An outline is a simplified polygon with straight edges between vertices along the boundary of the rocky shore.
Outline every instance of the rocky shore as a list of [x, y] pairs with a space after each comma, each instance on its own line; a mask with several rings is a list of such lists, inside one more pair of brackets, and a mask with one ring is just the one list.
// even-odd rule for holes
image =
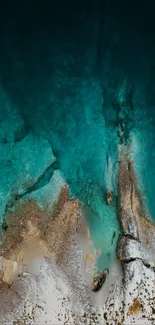
[[78, 200], [69, 199], [68, 192], [68, 187], [67, 185], [61, 189], [59, 196], [53, 207], [51, 212], [44, 208], [37, 205], [36, 201], [32, 199], [26, 199], [21, 204], [17, 202], [18, 208], [15, 204], [15, 212], [9, 212], [7, 216], [7, 229], [3, 234], [2, 244], [0, 249], [1, 267], [1, 280], [9, 284], [11, 280], [7, 279], [6, 275], [9, 265], [14, 269], [16, 269], [16, 264], [21, 265], [24, 263], [26, 247], [31, 239], [37, 238], [38, 244], [38, 249], [44, 253], [44, 254], [49, 253], [53, 254], [57, 265], [63, 264], [67, 257], [67, 252], [70, 246], [70, 239], [77, 233], [81, 223], [81, 218], [79, 204]]
[[[79, 317], [78, 312], [80, 309], [82, 315], [89, 311], [91, 303], [90, 294], [91, 289], [87, 285], [83, 273], [83, 257], [79, 240], [80, 231], [85, 232], [85, 243], [89, 241], [87, 228], [82, 224], [81, 211], [79, 201], [74, 199], [70, 199], [68, 193], [68, 187], [61, 178], [61, 173], [56, 172], [51, 179], [52, 189], [60, 183], [60, 189], [51, 206], [47, 209], [44, 204], [38, 204], [35, 198], [30, 195], [23, 199], [15, 201], [13, 209], [8, 210], [7, 221], [7, 228], [3, 233], [3, 235], [0, 252], [0, 295], [1, 299], [0, 314], [0, 323], [7, 324], [40, 324], [44, 323], [53, 324], [65, 324], [67, 320], [72, 322]], [[51, 193], [51, 187], [48, 183], [48, 192]], [[48, 194], [44, 187], [44, 195]], [[85, 253], [87, 256], [88, 252], [86, 249]], [[94, 264], [92, 252], [92, 259]]]
[[122, 234], [119, 239], [117, 252], [118, 258], [122, 265], [123, 273], [123, 281], [115, 285], [106, 303], [105, 308], [106, 324], [154, 324], [155, 320], [155, 299], [154, 295], [155, 289], [155, 277], [154, 268], [155, 254], [154, 250], [155, 244], [155, 227], [146, 213], [139, 189], [137, 188], [137, 184], [133, 162], [122, 152], [121, 154], [119, 168], [119, 192], [118, 213], [122, 228]]
[[[124, 277], [119, 276], [112, 284], [107, 280], [99, 292], [91, 292], [94, 271], [96, 267], [97, 254], [90, 249], [90, 240], [86, 225], [83, 225], [80, 205], [78, 200], [70, 199], [68, 193], [68, 187], [61, 178], [61, 174], [57, 172], [54, 173], [50, 184], [43, 188], [45, 195], [50, 197], [51, 189], [55, 188], [55, 184], [59, 184], [59, 190], [48, 209], [44, 204], [38, 204], [35, 193], [14, 201], [14, 209], [8, 209], [7, 219], [7, 227], [3, 232], [0, 254], [0, 296], [2, 302], [0, 308], [0, 319], [1, 323], [19, 324], [26, 325], [47, 323], [52, 324], [101, 324], [105, 325], [154, 324], [155, 320], [155, 300], [154, 296], [155, 288], [155, 255], [154, 251], [155, 237], [155, 227], [145, 210], [140, 191], [137, 186], [137, 182], [133, 163], [126, 153], [122, 151], [120, 156], [118, 182], [119, 191], [118, 204], [118, 214], [122, 229], [122, 233], [118, 242], [117, 252], [118, 260], [122, 267]], [[99, 300], [98, 307], [93, 301]], [[109, 272], [109, 279], [112, 273], [111, 268]], [[42, 197], [41, 191], [38, 197]], [[107, 295], [106, 302], [103, 301]]]

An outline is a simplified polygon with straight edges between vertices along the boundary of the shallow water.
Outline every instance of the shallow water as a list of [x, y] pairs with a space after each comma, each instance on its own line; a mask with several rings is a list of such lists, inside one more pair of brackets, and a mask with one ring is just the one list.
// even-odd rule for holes
[[[70, 186], [70, 195], [75, 196], [91, 209], [85, 214], [96, 249], [101, 248], [102, 253], [98, 260], [99, 268], [108, 267], [115, 259], [115, 253], [117, 238], [120, 230], [116, 212], [118, 155], [118, 145], [120, 141], [118, 130], [119, 123], [124, 123], [124, 136], [127, 141], [131, 138], [139, 185], [146, 200], [147, 207], [154, 218], [155, 213], [154, 186], [155, 182], [154, 163], [154, 136], [155, 114], [154, 90], [153, 85], [155, 80], [154, 69], [154, 50], [151, 46], [155, 36], [150, 31], [145, 32], [144, 25], [148, 28], [153, 22], [153, 11], [148, 13], [144, 9], [143, 23], [139, 18], [139, 12], [135, 11], [134, 17], [129, 7], [127, 12], [122, 2], [120, 12], [115, 4], [111, 5], [90, 2], [89, 7], [76, 1], [73, 7], [68, 1], [65, 7], [61, 1], [46, 7], [31, 5], [27, 3], [14, 7], [10, 5], [1, 16], [1, 30], [0, 39], [1, 43], [0, 64], [0, 110], [1, 114], [0, 127], [1, 152], [11, 143], [7, 177], [11, 178], [15, 174], [12, 168], [12, 159], [16, 161], [16, 178], [18, 178], [18, 168], [22, 163], [19, 155], [12, 158], [15, 146], [27, 133], [32, 132], [36, 138], [41, 135], [49, 141], [56, 159], [56, 168], [60, 168]], [[113, 191], [114, 199], [110, 207], [106, 205], [105, 194], [107, 188]], [[1, 199], [3, 200], [3, 189], [6, 185], [6, 177], [1, 182]], [[38, 165], [43, 156], [38, 154]], [[116, 236], [112, 245], [112, 238], [115, 230]], [[32, 154], [28, 154], [28, 159], [30, 164]], [[128, 27], [132, 18], [132, 29]], [[36, 163], [35, 169], [39, 168]]]

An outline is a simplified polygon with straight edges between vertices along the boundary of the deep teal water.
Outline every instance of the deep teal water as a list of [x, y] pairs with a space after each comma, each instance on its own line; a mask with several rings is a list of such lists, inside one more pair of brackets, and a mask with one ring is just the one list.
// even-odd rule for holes
[[[135, 162], [139, 186], [144, 196], [151, 215], [155, 219], [155, 211], [154, 188], [155, 182], [154, 161], [155, 151], [154, 147], [155, 103], [154, 89], [155, 79], [155, 49], [154, 45], [155, 37], [152, 31], [154, 26], [154, 7], [148, 9], [141, 6], [141, 10], [132, 7], [132, 1], [126, 6], [120, 1], [118, 6], [113, 2], [107, 3], [90, 1], [89, 5], [75, 1], [74, 3], [57, 1], [47, 5], [41, 3], [29, 2], [6, 6], [1, 13], [1, 29], [0, 40], [1, 44], [0, 63], [0, 103], [1, 118], [17, 111], [25, 123], [24, 131], [16, 137], [20, 140], [26, 133], [31, 131], [37, 136], [41, 135], [50, 142], [57, 162], [55, 167], [61, 169], [67, 182], [70, 186], [70, 194], [78, 198], [91, 208], [91, 212], [85, 214], [96, 248], [102, 248], [102, 254], [99, 260], [99, 267], [107, 266], [115, 260], [116, 236], [113, 246], [111, 243], [114, 230], [118, 236], [120, 230], [116, 212], [118, 153], [118, 145], [120, 141], [118, 134], [118, 125], [122, 119], [124, 126], [124, 134], [126, 141], [131, 137], [133, 144], [133, 158]], [[105, 193], [107, 186], [114, 191], [114, 200], [111, 207], [106, 206]], [[129, 100], [126, 108], [122, 110], [121, 102]], [[6, 124], [7, 131], [9, 135], [9, 125]], [[20, 164], [19, 158], [16, 164]]]

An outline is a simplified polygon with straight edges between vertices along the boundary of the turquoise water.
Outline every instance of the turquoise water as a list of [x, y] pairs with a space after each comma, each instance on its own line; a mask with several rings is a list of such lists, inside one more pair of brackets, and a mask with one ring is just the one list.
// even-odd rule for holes
[[[154, 118], [154, 112], [153, 110], [149, 112], [151, 114], [142, 113], [139, 109], [139, 119], [141, 122], [133, 132], [133, 153], [135, 163], [136, 171], [138, 182], [138, 186], [143, 196], [148, 213], [152, 218], [155, 222], [155, 202], [154, 197], [155, 175], [155, 134], [154, 127], [155, 129]], [[143, 114], [144, 118], [142, 120], [141, 116]]]
[[[34, 151], [29, 152], [29, 139], [25, 146], [24, 159], [20, 157], [20, 143], [28, 134], [32, 133], [34, 143], [38, 142], [40, 136], [47, 140], [53, 151], [56, 161], [54, 168], [62, 170], [65, 180], [70, 184], [70, 195], [78, 198], [81, 202], [90, 207], [90, 212], [85, 214], [96, 249], [101, 248], [102, 254], [98, 261], [99, 268], [106, 267], [115, 260], [115, 253], [117, 238], [120, 230], [116, 212], [118, 157], [118, 145], [120, 141], [118, 134], [118, 126], [123, 123], [125, 141], [132, 140], [134, 156], [140, 188], [146, 200], [147, 205], [153, 217], [155, 216], [154, 186], [155, 182], [154, 163], [154, 131], [155, 119], [154, 84], [155, 50], [152, 46], [155, 34], [151, 32], [154, 20], [153, 11], [149, 12], [144, 10], [141, 19], [136, 8], [132, 17], [132, 9], [120, 2], [120, 10], [114, 2], [106, 3], [90, 1], [89, 5], [75, 1], [74, 3], [57, 1], [45, 7], [39, 2], [11, 5], [3, 9], [0, 20], [1, 28], [0, 39], [1, 43], [0, 64], [0, 147], [3, 167], [7, 172], [7, 176], [2, 178], [0, 196], [2, 204], [4, 195], [8, 200], [10, 193], [8, 179], [12, 179], [9, 184], [16, 184], [19, 169], [25, 171], [27, 162], [31, 163]], [[40, 149], [36, 152], [37, 157], [30, 174], [39, 174], [41, 164], [45, 165], [47, 149], [45, 144], [40, 155]], [[105, 193], [107, 188], [113, 191], [114, 198], [111, 207], [107, 206], [105, 199]], [[39, 186], [43, 186], [52, 175], [54, 169], [49, 169], [49, 173], [41, 179]], [[112, 239], [114, 230], [117, 235], [112, 245]], [[14, 155], [17, 144], [19, 148], [18, 154]], [[126, 107], [122, 108], [126, 100]], [[25, 175], [23, 171], [23, 184]], [[146, 32], [147, 27], [151, 29]]]

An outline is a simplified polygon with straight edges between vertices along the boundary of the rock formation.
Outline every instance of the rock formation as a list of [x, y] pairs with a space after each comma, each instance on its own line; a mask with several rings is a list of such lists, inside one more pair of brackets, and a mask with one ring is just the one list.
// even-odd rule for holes
[[92, 287], [92, 291], [98, 291], [102, 286], [105, 282], [108, 276], [109, 272], [108, 268], [107, 270], [106, 268], [104, 271], [99, 273], [94, 277]]
[[7, 216], [7, 229], [4, 233], [0, 253], [0, 262], [1, 260], [0, 269], [1, 271], [0, 276], [0, 280], [9, 284], [11, 284], [14, 278], [13, 274], [20, 272], [20, 266], [24, 263], [26, 247], [32, 238], [38, 238], [38, 245], [40, 250], [45, 253], [50, 253], [54, 255], [57, 263], [60, 265], [65, 260], [70, 243], [71, 237], [77, 232], [80, 225], [80, 212], [78, 200], [70, 200], [68, 194], [68, 188], [66, 185], [61, 191], [58, 199], [53, 208], [52, 212], [49, 211], [38, 206], [34, 200], [26, 200], [20, 205], [18, 202], [18, 209], [15, 205], [15, 212], [9, 212]]
[[106, 200], [108, 205], [110, 205], [112, 201], [112, 192], [111, 191], [107, 191], [106, 194]]
[[118, 258], [122, 264], [123, 272], [123, 282], [115, 285], [105, 305], [105, 316], [106, 324], [154, 324], [155, 320], [154, 312], [155, 308], [154, 289], [155, 291], [155, 272], [154, 274], [155, 258], [154, 248], [155, 242], [155, 227], [146, 213], [139, 189], [137, 187], [137, 182], [134, 170], [134, 164], [122, 151], [119, 168], [119, 201], [118, 212], [123, 232], [118, 243]]

